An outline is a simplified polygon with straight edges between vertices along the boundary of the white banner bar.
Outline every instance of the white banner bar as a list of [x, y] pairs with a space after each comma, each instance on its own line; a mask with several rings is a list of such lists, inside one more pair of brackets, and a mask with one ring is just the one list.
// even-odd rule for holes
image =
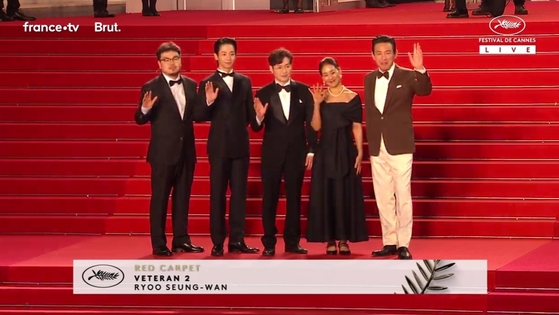
[[73, 279], [74, 294], [396, 294], [405, 294], [404, 289], [411, 294], [415, 292], [426, 294], [487, 294], [487, 260], [431, 260], [427, 261], [421, 260], [244, 260], [74, 260]]

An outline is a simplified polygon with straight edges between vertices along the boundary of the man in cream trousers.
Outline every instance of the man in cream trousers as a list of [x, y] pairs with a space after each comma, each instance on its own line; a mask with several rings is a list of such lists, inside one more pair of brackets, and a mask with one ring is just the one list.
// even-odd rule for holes
[[372, 168], [374, 191], [382, 228], [383, 242], [383, 248], [372, 253], [376, 257], [397, 255], [399, 259], [412, 259], [412, 255], [408, 249], [412, 234], [413, 214], [411, 191], [411, 181], [413, 157], [415, 150], [415, 144], [411, 109], [413, 101], [415, 95], [426, 96], [432, 92], [432, 83], [423, 64], [423, 57], [420, 45], [415, 43], [413, 53], [408, 53], [410, 62], [414, 69], [404, 69], [394, 63], [397, 53], [395, 39], [384, 35], [375, 37], [372, 41], [372, 56], [379, 68], [365, 76], [364, 89], [366, 113], [366, 132]]

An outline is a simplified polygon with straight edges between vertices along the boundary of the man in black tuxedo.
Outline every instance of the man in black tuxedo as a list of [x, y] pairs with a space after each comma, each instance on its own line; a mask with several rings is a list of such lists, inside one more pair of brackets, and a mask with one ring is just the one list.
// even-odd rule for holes
[[256, 124], [253, 104], [251, 79], [233, 71], [233, 67], [237, 50], [237, 42], [230, 38], [221, 38], [214, 43], [214, 56], [218, 66], [216, 72], [200, 82], [198, 107], [200, 115], [207, 121], [211, 122], [207, 145], [207, 152], [210, 164], [210, 231], [213, 245], [211, 256], [222, 256], [224, 251], [223, 246], [227, 235], [225, 220], [227, 186], [231, 190], [229, 219], [230, 233], [228, 248], [228, 252], [247, 253], [257, 253], [259, 249], [246, 246], [244, 239], [249, 158], [249, 136], [247, 126], [251, 124]]
[[189, 78], [180, 74], [181, 66], [181, 49], [171, 41], [160, 45], [156, 52], [160, 69], [162, 74], [148, 82], [141, 88], [141, 98], [134, 117], [137, 124], [142, 125], [151, 122], [151, 137], [147, 155], [147, 159], [151, 167], [151, 174], [150, 231], [153, 254], [160, 256], [172, 256], [171, 252], [166, 245], [165, 228], [169, 196], [172, 188], [172, 221], [173, 231], [172, 252], [203, 252], [203, 248], [192, 244], [187, 229], [190, 197], [196, 161], [195, 141], [193, 123], [193, 111], [197, 98], [197, 83]]
[[264, 231], [262, 242], [265, 248], [262, 254], [266, 256], [275, 256], [276, 236], [277, 232], [276, 223], [276, 214], [282, 176], [285, 183], [287, 205], [283, 235], [285, 246], [285, 252], [306, 254], [307, 250], [301, 247], [299, 243], [301, 232], [300, 224], [301, 192], [304, 178], [305, 168], [310, 169], [312, 165], [314, 148], [317, 142], [317, 133], [311, 128], [311, 123], [314, 104], [308, 85], [291, 79], [291, 73], [293, 58], [292, 54], [287, 49], [277, 49], [270, 54], [268, 59], [270, 70], [276, 80], [257, 91], [254, 103], [257, 125], [257, 131], [265, 127], [262, 150], [261, 167], [261, 173], [263, 185], [263, 199], [262, 220]]

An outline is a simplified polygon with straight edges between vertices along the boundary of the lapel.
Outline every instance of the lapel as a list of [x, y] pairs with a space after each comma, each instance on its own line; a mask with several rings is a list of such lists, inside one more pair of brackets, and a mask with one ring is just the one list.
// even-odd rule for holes
[[378, 72], [378, 69], [372, 72], [372, 87], [369, 91], [369, 100], [370, 98], [373, 102], [373, 107], [376, 111], [380, 113], [380, 112], [377, 107], [375, 102], [375, 98], [376, 80]]
[[239, 98], [242, 94], [243, 87], [242, 85], [243, 81], [241, 76], [235, 73], [234, 73], [233, 77], [233, 81], [232, 102], [233, 105], [237, 105]]
[[165, 96], [169, 98], [172, 102], [168, 102], [172, 105], [173, 109], [172, 110], [176, 113], [178, 118], [181, 119], [180, 114], [180, 112], [178, 106], [170, 88], [169, 84], [167, 80], [163, 74], [161, 74], [159, 78], [159, 85], [160, 89], [164, 95], [162, 96]]
[[289, 115], [287, 123], [289, 125], [294, 119], [297, 116], [299, 107], [299, 100], [298, 85], [296, 81], [292, 80], [291, 81], [290, 106]]
[[186, 80], [186, 77], [181, 75], [181, 76], [183, 83], [182, 83], [184, 91], [185, 99], [185, 110], [183, 118], [183, 122], [184, 121], [189, 117], [190, 117], [190, 113], [194, 104], [195, 99], [195, 95], [193, 93], [189, 93], [191, 92], [191, 87], [190, 82]]
[[392, 77], [389, 82], [386, 97], [384, 109], [385, 114], [386, 113], [393, 102], [392, 101], [395, 94], [395, 91], [398, 84], [398, 81], [400, 77], [400, 70], [398, 66], [394, 64], [394, 70], [392, 76]]
[[272, 108], [272, 113], [275, 118], [283, 124], [287, 124], [287, 120], [284, 114], [280, 98], [278, 93], [276, 89], [275, 82], [274, 82], [269, 86], [270, 100], [270, 105]]

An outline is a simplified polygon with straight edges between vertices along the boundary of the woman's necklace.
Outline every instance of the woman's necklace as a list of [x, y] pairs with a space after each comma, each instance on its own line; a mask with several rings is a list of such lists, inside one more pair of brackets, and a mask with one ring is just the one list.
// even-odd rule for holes
[[342, 85], [342, 88], [340, 92], [338, 93], [340, 94], [333, 94], [330, 89], [331, 88], [328, 88], [328, 92], [331, 96], [336, 97], [340, 96], [341, 95], [345, 92], [346, 89], [345, 86]]

